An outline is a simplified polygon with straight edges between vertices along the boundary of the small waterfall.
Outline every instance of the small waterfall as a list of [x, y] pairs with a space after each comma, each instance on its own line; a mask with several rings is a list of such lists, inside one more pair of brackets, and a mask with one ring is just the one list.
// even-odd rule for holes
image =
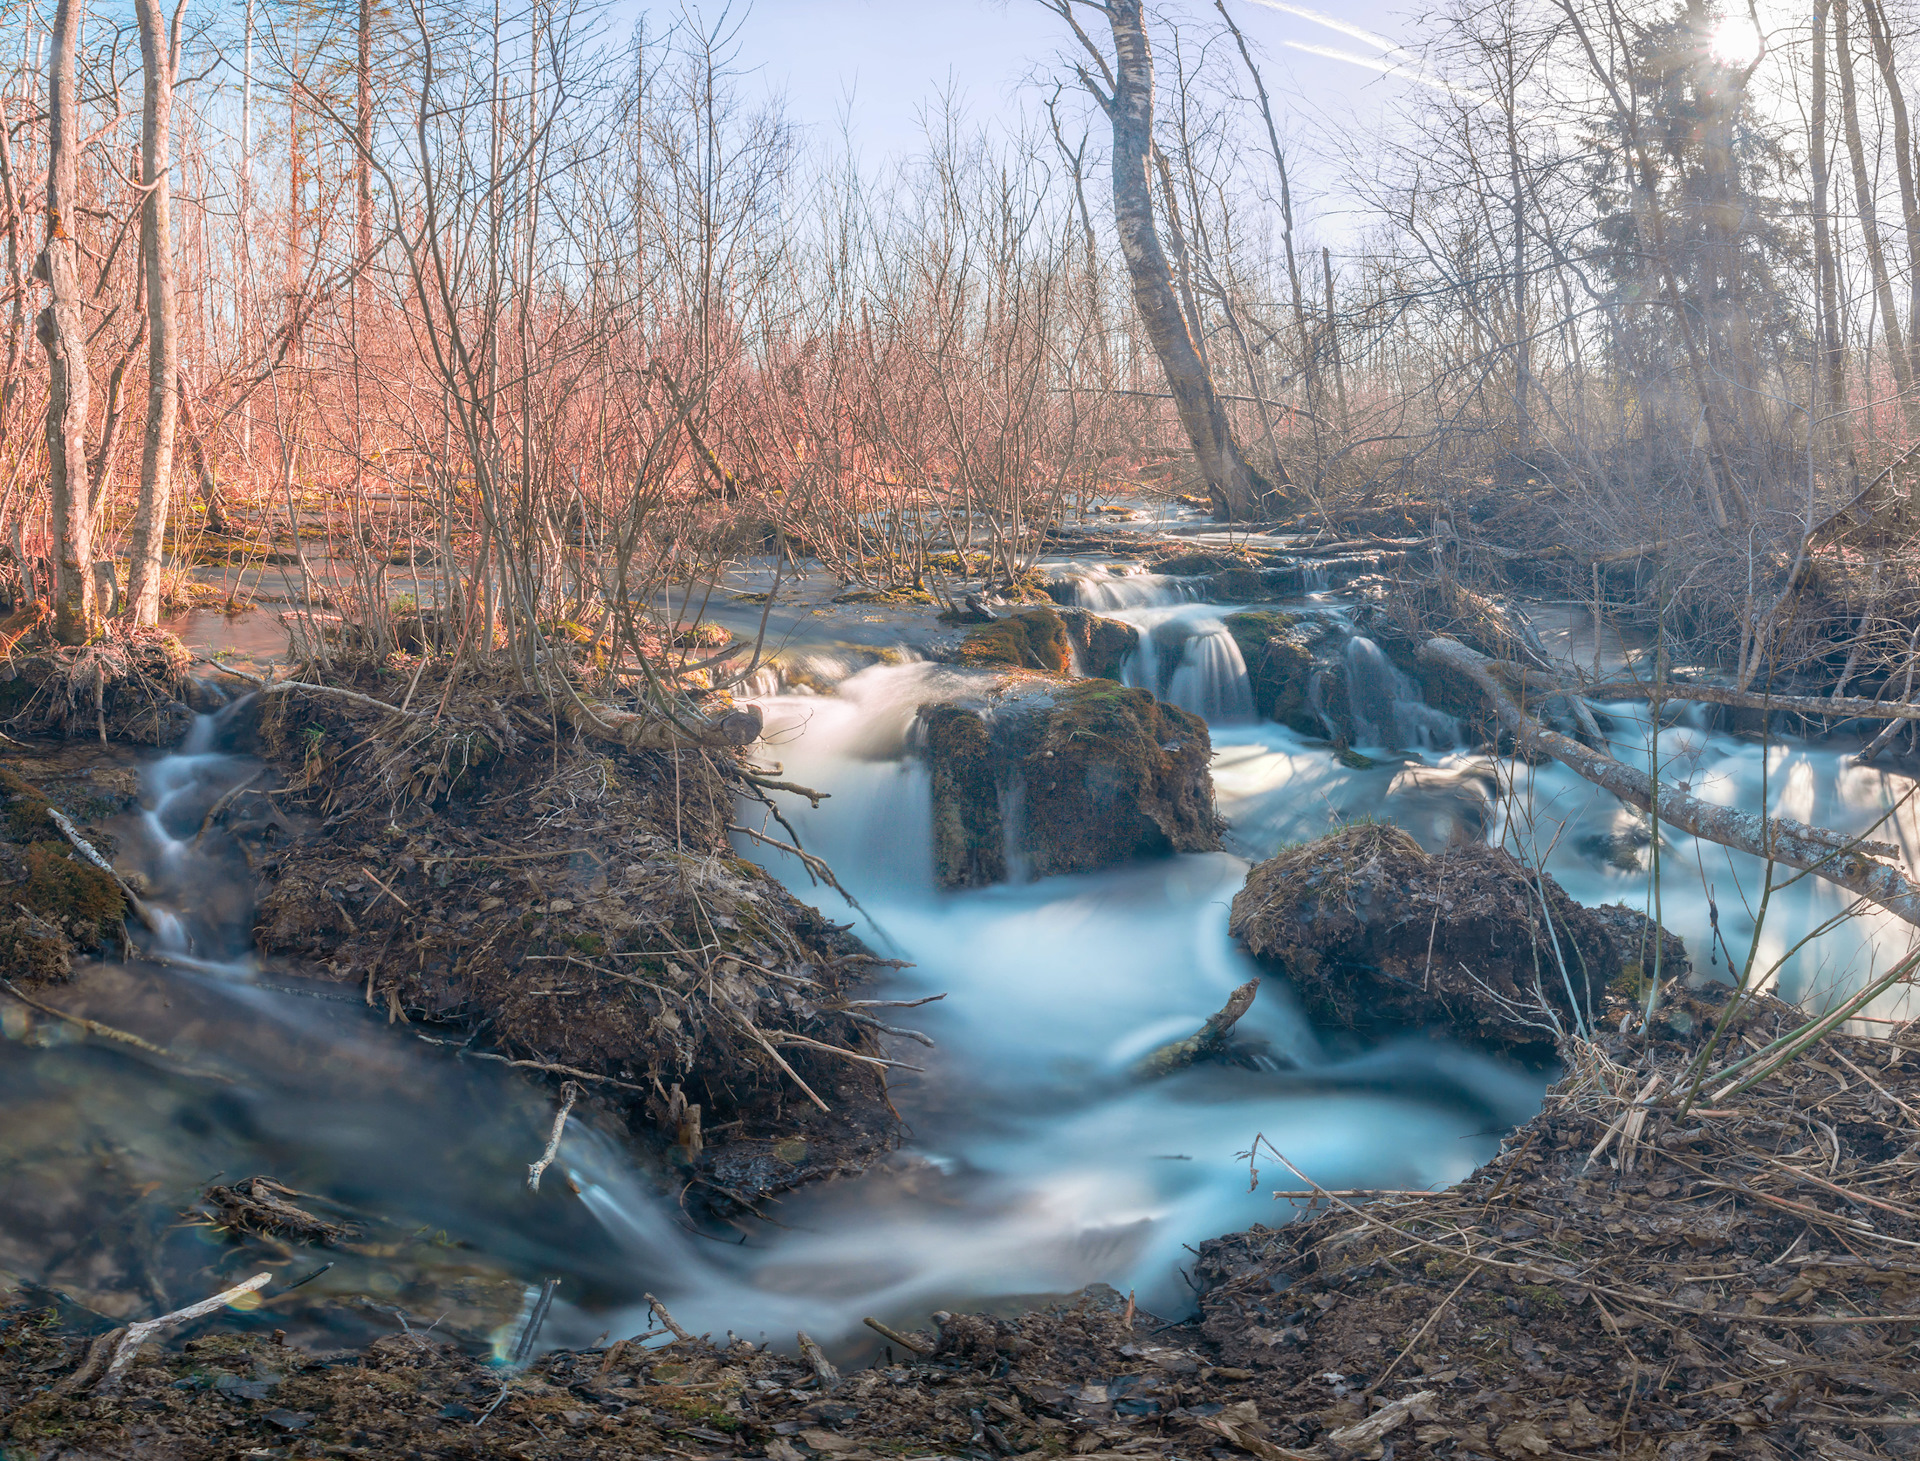
[[1149, 625], [1143, 624], [1140, 646], [1124, 667], [1125, 683], [1152, 691], [1158, 698], [1192, 712], [1212, 723], [1250, 720], [1254, 714], [1251, 685], [1238, 644], [1219, 617], [1189, 612], [1169, 615]]
[[1194, 580], [1150, 573], [1118, 574], [1103, 568], [1078, 569], [1069, 576], [1076, 606], [1099, 612], [1180, 604], [1194, 601], [1200, 597], [1200, 588]]
[[[226, 928], [233, 896], [209, 896], [206, 882], [219, 867], [219, 856], [201, 842], [210, 819], [223, 802], [259, 776], [236, 783], [243, 767], [240, 759], [217, 745], [225, 723], [251, 695], [209, 714], [198, 714], [178, 747], [144, 768], [141, 822], [151, 853], [145, 870], [154, 887], [148, 903], [153, 919], [152, 951], [172, 961], [232, 976], [250, 971], [246, 921]], [[208, 957], [217, 951], [227, 957]]]
[[1392, 664], [1374, 641], [1358, 634], [1347, 643], [1344, 657], [1349, 705], [1356, 744], [1393, 749], [1445, 749], [1458, 743], [1458, 725], [1456, 719], [1425, 704], [1418, 686]]

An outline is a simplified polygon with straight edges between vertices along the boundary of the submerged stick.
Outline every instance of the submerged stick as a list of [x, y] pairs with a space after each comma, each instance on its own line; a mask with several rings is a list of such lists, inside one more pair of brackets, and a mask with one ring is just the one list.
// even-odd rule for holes
[[1134, 1067], [1134, 1075], [1144, 1078], [1165, 1075], [1184, 1068], [1217, 1049], [1255, 1001], [1260, 981], [1256, 978], [1236, 988], [1223, 1008], [1210, 1017], [1201, 1028], [1192, 1035], [1160, 1047], [1141, 1059]]
[[531, 1191], [538, 1192], [541, 1179], [545, 1171], [556, 1158], [569, 1115], [579, 1094], [579, 1085], [570, 1079], [562, 1085], [562, 1102], [554, 1118], [548, 1143], [539, 1159], [528, 1167], [527, 1183]]
[[179, 1310], [128, 1326], [115, 1347], [100, 1384], [102, 1390], [117, 1388], [145, 1341], [170, 1329], [218, 1311], [243, 1295], [262, 1288], [272, 1280], [272, 1273], [262, 1272], [240, 1284]]
[[130, 1033], [85, 1017], [72, 1014], [42, 1003], [24, 994], [9, 980], [0, 977], [0, 986], [15, 998], [37, 1011], [72, 1024], [96, 1036], [126, 1044], [169, 1060], [176, 1059], [171, 1052]]

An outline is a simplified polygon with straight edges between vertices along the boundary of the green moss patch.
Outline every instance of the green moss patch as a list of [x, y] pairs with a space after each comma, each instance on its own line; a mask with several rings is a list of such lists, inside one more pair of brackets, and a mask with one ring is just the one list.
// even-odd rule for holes
[[1072, 662], [1072, 640], [1060, 615], [1051, 608], [1041, 608], [1020, 613], [983, 627], [967, 637], [956, 654], [960, 663], [975, 667], [1023, 669], [1058, 675], [1070, 674]]

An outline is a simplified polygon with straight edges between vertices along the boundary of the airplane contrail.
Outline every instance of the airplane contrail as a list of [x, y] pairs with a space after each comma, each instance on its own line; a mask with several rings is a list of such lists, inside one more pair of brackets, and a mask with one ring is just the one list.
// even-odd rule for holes
[[1418, 61], [1418, 56], [1384, 37], [1337, 18], [1285, 0], [1252, 0], [1256, 4], [1285, 13], [1334, 30], [1409, 61]]
[[1490, 96], [1436, 77], [1402, 62], [1360, 55], [1334, 48], [1288, 40], [1281, 42], [1284, 46], [1313, 55], [1375, 70], [1383, 74], [1414, 82], [1480, 104], [1493, 100]]

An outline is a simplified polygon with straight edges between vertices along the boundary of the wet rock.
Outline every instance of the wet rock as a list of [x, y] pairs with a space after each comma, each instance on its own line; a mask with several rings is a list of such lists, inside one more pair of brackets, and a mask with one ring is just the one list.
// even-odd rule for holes
[[1219, 849], [1221, 825], [1213, 809], [1210, 738], [1204, 721], [1143, 691], [1101, 679], [1065, 684], [1039, 681], [994, 698], [930, 706], [922, 710], [923, 744], [933, 780], [936, 876], [943, 887], [977, 886], [1007, 877], [1009, 830], [1035, 876], [1087, 871], [1142, 856]]
[[1383, 824], [1362, 824], [1281, 853], [1254, 868], [1233, 904], [1229, 928], [1259, 958], [1288, 976], [1308, 1010], [1321, 1020], [1354, 1030], [1403, 1025], [1446, 1026], [1459, 1039], [1492, 1047], [1551, 1049], [1558, 1032], [1571, 1032], [1601, 1008], [1606, 985], [1619, 973], [1620, 961], [1609, 926], [1569, 897], [1550, 877], [1537, 877], [1503, 849], [1467, 844], [1429, 855], [1405, 831]]
[[1062, 621], [1074, 646], [1076, 668], [1081, 675], [1092, 678], [1118, 680], [1125, 662], [1138, 650], [1141, 632], [1131, 624], [1097, 615], [1087, 610], [1068, 607], [1054, 611]]
[[987, 720], [974, 710], [955, 705], [931, 705], [921, 712], [925, 749], [932, 782], [934, 856], [937, 880], [942, 887], [980, 886], [1005, 881], [1007, 874], [1005, 836], [993, 739]]
[[1225, 616], [1224, 623], [1236, 642], [1246, 666], [1256, 712], [1262, 719], [1280, 722], [1304, 734], [1321, 735], [1323, 728], [1308, 706], [1309, 683], [1314, 669], [1314, 654], [1307, 635], [1301, 631], [1294, 616], [1276, 611], [1249, 611]]

